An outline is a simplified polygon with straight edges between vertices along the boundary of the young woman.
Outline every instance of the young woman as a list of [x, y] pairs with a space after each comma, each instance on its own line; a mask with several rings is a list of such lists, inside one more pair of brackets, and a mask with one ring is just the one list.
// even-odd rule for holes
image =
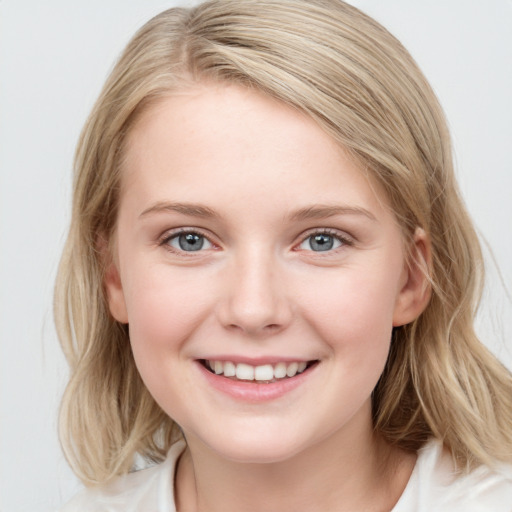
[[[430, 87], [405, 49], [381, 26], [356, 9], [336, 0], [215, 0], [191, 9], [170, 9], [147, 23], [129, 44], [107, 82], [83, 132], [77, 152], [73, 216], [57, 284], [55, 314], [72, 374], [63, 402], [61, 432], [68, 461], [89, 487], [63, 510], [308, 511], [512, 510], [512, 376], [479, 342], [472, 327], [483, 277], [480, 247], [454, 181], [450, 143], [443, 114]], [[139, 458], [159, 464], [134, 472]]]

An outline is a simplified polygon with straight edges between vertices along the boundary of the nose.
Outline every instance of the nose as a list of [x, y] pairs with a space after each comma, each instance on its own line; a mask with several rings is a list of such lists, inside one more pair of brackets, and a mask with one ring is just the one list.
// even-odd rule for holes
[[225, 281], [225, 293], [218, 305], [218, 318], [223, 326], [231, 330], [237, 330], [253, 337], [262, 337], [282, 331], [289, 325], [292, 317], [292, 306], [288, 297], [282, 270], [275, 258], [268, 254], [262, 254], [263, 251], [253, 250], [234, 258], [230, 264], [229, 273]]

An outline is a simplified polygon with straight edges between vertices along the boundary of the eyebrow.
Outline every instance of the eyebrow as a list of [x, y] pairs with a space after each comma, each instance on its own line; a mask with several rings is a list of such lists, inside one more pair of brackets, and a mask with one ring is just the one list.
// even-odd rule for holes
[[368, 210], [362, 207], [338, 205], [314, 205], [312, 206], [300, 209], [293, 213], [290, 218], [295, 221], [300, 221], [314, 219], [322, 219], [340, 215], [362, 215], [374, 221], [378, 219]]
[[177, 203], [159, 202], [144, 210], [138, 217], [141, 218], [150, 214], [166, 212], [173, 212], [185, 215], [203, 218], [213, 218], [218, 217], [218, 214], [213, 210], [207, 207], [197, 204], [191, 203]]
[[[376, 217], [368, 210], [362, 207], [338, 205], [313, 205], [308, 207], [302, 208], [292, 213], [289, 217], [291, 221], [301, 221], [327, 218], [339, 215], [362, 215], [376, 222]], [[213, 210], [200, 204], [190, 203], [179, 203], [159, 202], [144, 210], [138, 217], [141, 218], [150, 214], [172, 212], [189, 216], [203, 218], [217, 218], [220, 216]]]

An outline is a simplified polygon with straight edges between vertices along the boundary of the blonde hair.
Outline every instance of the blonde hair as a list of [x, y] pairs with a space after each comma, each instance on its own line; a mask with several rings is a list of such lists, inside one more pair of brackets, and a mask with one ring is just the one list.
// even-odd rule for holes
[[414, 322], [394, 330], [389, 360], [373, 395], [374, 427], [388, 442], [408, 450], [418, 450], [431, 436], [442, 440], [461, 469], [496, 460], [512, 460], [512, 376], [477, 339], [473, 326], [483, 281], [483, 265], [479, 243], [455, 184], [449, 135], [443, 113], [430, 86], [407, 51], [382, 26], [358, 10], [338, 0], [212, 0], [192, 9], [169, 9], [149, 21], [131, 40], [107, 81], [81, 135], [77, 150], [71, 227], [60, 266], [55, 295], [55, 315], [60, 339], [72, 373], [62, 401], [60, 431], [65, 454], [75, 472], [86, 483], [103, 482], [132, 468], [136, 454], [154, 461], [162, 460], [179, 431], [151, 397], [138, 374], [131, 352], [127, 327], [116, 322], [109, 313], [103, 285], [105, 263], [97, 247], [101, 236], [109, 240], [115, 226], [125, 141], [140, 113], [151, 103], [179, 88], [198, 80], [226, 81], [255, 88], [309, 115], [356, 158], [384, 187], [407, 239], [420, 226], [432, 239], [431, 300], [422, 315]]

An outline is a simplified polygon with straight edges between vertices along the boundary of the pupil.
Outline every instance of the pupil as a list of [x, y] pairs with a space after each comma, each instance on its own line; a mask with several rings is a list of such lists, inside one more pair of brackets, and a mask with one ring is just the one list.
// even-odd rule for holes
[[311, 242], [311, 248], [315, 251], [326, 251], [332, 249], [334, 242], [333, 237], [329, 235], [323, 234], [319, 234], [312, 237]]
[[201, 249], [204, 243], [204, 238], [200, 235], [193, 233], [187, 233], [179, 236], [179, 245], [182, 250], [187, 251], [197, 251]]

